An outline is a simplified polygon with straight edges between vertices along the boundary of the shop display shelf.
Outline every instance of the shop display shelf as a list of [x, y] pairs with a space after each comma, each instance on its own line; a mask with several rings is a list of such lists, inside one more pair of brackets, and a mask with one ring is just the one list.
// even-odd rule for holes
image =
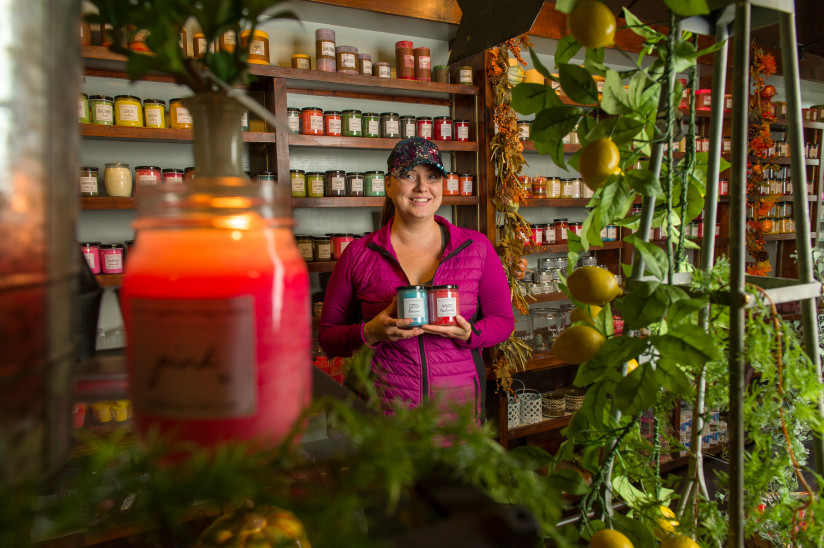
[[337, 261], [333, 260], [332, 261], [318, 262], [311, 262], [307, 263], [307, 268], [310, 273], [331, 272], [334, 268]]
[[[565, 154], [572, 154], [576, 152], [581, 149], [581, 145], [577, 144], [563, 144], [563, 150]], [[524, 152], [537, 152], [537, 150], [534, 143], [530, 140], [531, 141], [522, 141], [523, 149]]]
[[133, 197], [80, 197], [80, 210], [111, 210], [136, 209], [136, 199]]
[[522, 425], [509, 429], [507, 435], [508, 440], [514, 439], [551, 431], [555, 430], [559, 430], [567, 426], [571, 422], [572, 414], [568, 414], [559, 418], [545, 419], [537, 423]]
[[534, 300], [530, 299], [528, 301], [530, 304], [535, 303], [541, 303], [552, 302], [556, 301], [569, 300], [568, 296], [562, 292], [555, 292], [548, 294], [544, 294], [534, 295]]
[[[525, 254], [561, 253], [564, 253], [568, 251], [568, 243], [563, 243], [561, 244], [553, 244], [538, 246], [527, 246], [524, 250]], [[590, 251], [597, 251], [613, 249], [620, 249], [624, 244], [620, 241], [615, 241], [613, 242], [604, 242], [604, 245], [599, 247], [590, 247]]]
[[95, 278], [101, 287], [118, 287], [122, 285], [123, 274], [100, 274], [95, 276]]
[[[291, 198], [291, 204], [293, 208], [307, 208], [328, 207], [332, 208], [351, 207], [382, 207], [385, 202], [385, 197], [329, 197], [307, 198]], [[442, 199], [442, 205], [474, 205], [478, 204], [479, 200], [477, 196], [444, 196]]]
[[[359, 149], [392, 150], [400, 139], [386, 138], [350, 137], [316, 135], [289, 134], [289, 145], [299, 147], [313, 147]], [[477, 142], [467, 141], [435, 141], [434, 142], [442, 152], [477, 152], [479, 148]]]
[[[191, 142], [193, 138], [193, 130], [187, 129], [130, 127], [110, 125], [86, 124], [80, 123], [80, 133], [82, 137], [93, 139], [162, 142], [174, 141]], [[244, 142], [263, 143], [275, 143], [275, 133], [263, 132], [243, 132], [242, 137]]]
[[525, 206], [530, 207], [585, 207], [591, 199], [589, 198], [555, 199], [542, 198], [528, 198], [525, 203]]
[[[792, 233], [768, 234], [764, 234], [764, 241], [771, 241], [796, 240], [796, 233], [794, 232]], [[815, 239], [815, 234], [810, 232], [809, 236], [811, 239]]]

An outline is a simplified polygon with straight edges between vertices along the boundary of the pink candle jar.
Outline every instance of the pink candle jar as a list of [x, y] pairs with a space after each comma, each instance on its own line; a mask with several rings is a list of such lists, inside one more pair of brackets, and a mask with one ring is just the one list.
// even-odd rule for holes
[[103, 274], [119, 274], [123, 272], [123, 253], [124, 245], [117, 243], [111, 244], [103, 244], [99, 245], [100, 255], [101, 270]]
[[334, 260], [339, 260], [344, 250], [354, 239], [354, 234], [331, 234], [332, 254]]
[[469, 141], [469, 120], [455, 120], [453, 125], [454, 125], [455, 140], [461, 142], [465, 142]]
[[459, 293], [457, 285], [435, 285], [428, 289], [427, 293], [428, 303], [429, 323], [432, 325], [457, 325], [456, 318], [459, 311]]
[[712, 98], [710, 89], [697, 89], [696, 92], [696, 110], [703, 111], [707, 111], [711, 109]]
[[531, 231], [532, 233], [530, 239], [533, 245], [538, 246], [543, 245], [543, 230], [541, 225], [532, 225]]
[[85, 242], [81, 244], [81, 250], [92, 274], [101, 274], [100, 255], [99, 248], [100, 244], [99, 242]]
[[163, 181], [163, 176], [161, 168], [156, 166], [135, 166], [135, 173], [136, 183], [138, 188], [146, 186], [153, 186], [161, 184]]
[[163, 179], [163, 183], [168, 184], [183, 184], [184, 180], [184, 171], [180, 169], [169, 168], [171, 169], [164, 169], [162, 172]]

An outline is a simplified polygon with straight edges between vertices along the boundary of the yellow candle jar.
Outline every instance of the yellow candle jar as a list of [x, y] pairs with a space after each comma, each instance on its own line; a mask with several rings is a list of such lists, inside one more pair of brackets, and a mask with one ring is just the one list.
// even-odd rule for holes
[[117, 95], [115, 99], [114, 111], [115, 125], [119, 126], [136, 127], [143, 127], [143, 118], [142, 105], [139, 98], [131, 95]]
[[251, 42], [249, 42], [250, 36], [250, 30], [245, 30], [241, 32], [241, 43], [244, 48], [249, 43], [249, 50], [248, 63], [270, 65], [269, 48], [269, 38], [268, 33], [259, 30], [255, 30], [251, 37]]
[[170, 127], [176, 129], [192, 129], [192, 120], [191, 115], [187, 109], [182, 104], [179, 98], [170, 99], [169, 108]]
[[145, 126], [151, 128], [166, 128], [165, 111], [165, 103], [163, 100], [155, 99], [145, 99], [143, 103]]

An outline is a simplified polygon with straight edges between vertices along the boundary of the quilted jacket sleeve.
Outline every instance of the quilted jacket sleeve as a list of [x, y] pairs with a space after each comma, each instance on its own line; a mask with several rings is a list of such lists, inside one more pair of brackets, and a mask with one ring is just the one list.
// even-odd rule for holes
[[504, 269], [494, 248], [487, 238], [483, 237], [475, 242], [481, 245], [485, 245], [486, 250], [484, 259], [483, 276], [481, 276], [478, 292], [479, 318], [473, 325], [472, 335], [468, 341], [464, 342], [457, 341], [458, 346], [468, 348], [483, 348], [493, 346], [508, 339], [514, 328], [514, 319], [509, 286]]
[[319, 342], [321, 347], [326, 354], [333, 357], [349, 357], [362, 347], [364, 343], [362, 332], [363, 322], [361, 318], [360, 309], [356, 289], [353, 283], [352, 273], [353, 263], [353, 255], [347, 247], [334, 269], [327, 287], [319, 329]]

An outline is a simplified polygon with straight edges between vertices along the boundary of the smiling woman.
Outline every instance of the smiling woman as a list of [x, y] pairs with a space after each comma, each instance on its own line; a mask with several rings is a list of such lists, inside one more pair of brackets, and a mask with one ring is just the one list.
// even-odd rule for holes
[[[389, 156], [385, 203], [381, 228], [346, 247], [332, 274], [326, 293], [319, 334], [320, 345], [329, 356], [350, 356], [365, 343], [374, 349], [372, 367], [387, 409], [396, 404], [415, 406], [432, 400], [446, 416], [456, 413], [456, 406], [471, 405], [480, 420], [484, 397], [485, 369], [480, 350], [506, 340], [512, 332], [514, 323], [507, 279], [494, 248], [485, 236], [473, 230], [456, 227], [435, 214], [441, 204], [445, 172], [438, 147], [426, 139], [414, 137], [399, 142]], [[398, 319], [396, 292], [398, 287], [451, 285], [458, 288], [457, 313], [450, 325], [410, 325], [414, 319]]]

